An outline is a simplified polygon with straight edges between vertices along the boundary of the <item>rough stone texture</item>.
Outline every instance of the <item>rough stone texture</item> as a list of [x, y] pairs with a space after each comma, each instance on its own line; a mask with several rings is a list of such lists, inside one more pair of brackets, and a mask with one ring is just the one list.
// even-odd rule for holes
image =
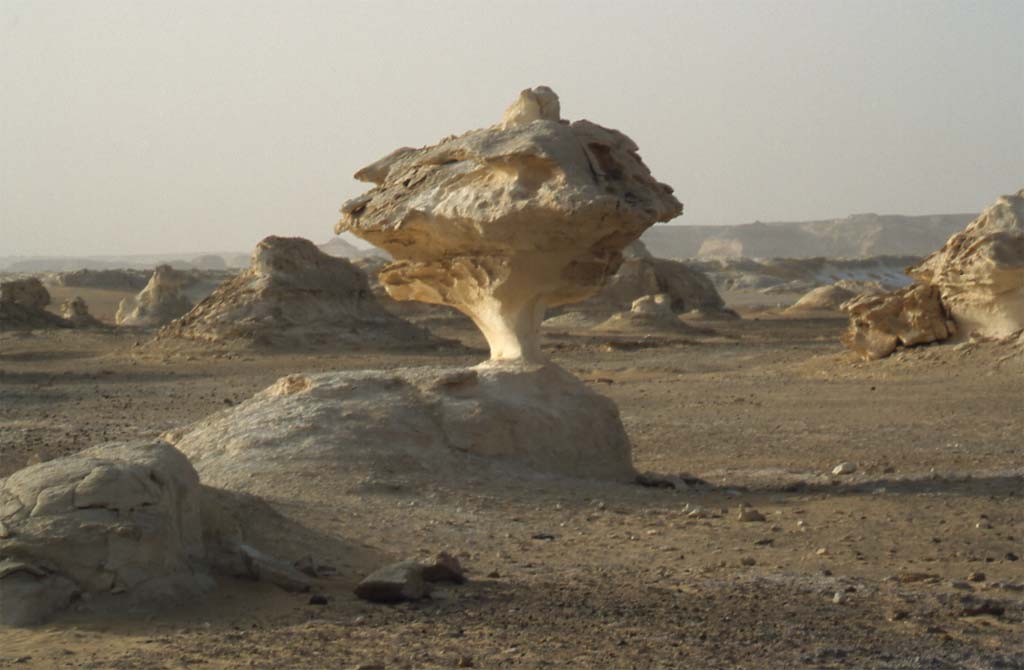
[[35, 277], [31, 277], [23, 279], [13, 280], [0, 283], [0, 303], [14, 303], [28, 308], [41, 310], [50, 304], [50, 294], [39, 279]]
[[680, 214], [683, 206], [673, 197], [671, 188], [654, 180], [629, 137], [587, 121], [567, 122], [560, 120], [558, 98], [548, 87], [524, 91], [497, 125], [445, 139], [436, 145], [420, 149], [402, 148], [359, 171], [355, 178], [377, 184], [371, 191], [344, 204], [336, 233], [347, 230], [399, 258], [379, 275], [388, 292], [397, 299], [450, 305], [469, 315], [488, 339], [493, 360], [543, 360], [539, 345], [539, 326], [547, 307], [576, 302], [594, 293], [622, 262], [621, 250], [656, 221], [666, 221]]
[[841, 337], [842, 343], [865, 359], [872, 360], [888, 356], [899, 346], [910, 346], [941, 341], [951, 337], [956, 331], [956, 327], [941, 303], [938, 288], [931, 286], [915, 285], [893, 293], [861, 296], [843, 304], [850, 317], [849, 329]]
[[786, 313], [793, 314], [820, 311], [840, 311], [843, 304], [857, 296], [855, 292], [838, 285], [817, 287], [807, 293], [791, 306], [785, 310]]
[[302, 497], [295, 484], [305, 477], [326, 478], [339, 488], [387, 473], [438, 479], [457, 478], [475, 467], [506, 472], [508, 467], [576, 477], [631, 481], [635, 476], [630, 459], [630, 445], [613, 402], [589, 390], [584, 384], [555, 365], [487, 364], [470, 369], [409, 368], [384, 371], [357, 371], [288, 376], [239, 405], [201, 421], [182, 433], [167, 436], [189, 457], [207, 484], [267, 496]]
[[206, 342], [235, 342], [273, 347], [320, 346], [334, 344], [388, 346], [422, 345], [434, 341], [429, 334], [389, 313], [373, 297], [364, 273], [347, 260], [325, 254], [307, 239], [270, 236], [256, 246], [249, 268], [223, 284], [188, 313], [164, 327], [159, 334], [160, 338], [176, 337]]
[[50, 302], [50, 294], [37, 277], [0, 282], [0, 331], [9, 330], [22, 330], [40, 328], [70, 327], [72, 324], [44, 309]]
[[118, 326], [159, 327], [181, 316], [190, 310], [192, 305], [182, 291], [189, 278], [188, 274], [175, 270], [170, 265], [161, 265], [156, 267], [151, 279], [137, 296], [123, 299], [119, 305], [115, 318]]
[[677, 314], [672, 310], [670, 297], [666, 293], [641, 297], [633, 301], [629, 310], [614, 314], [609, 319], [595, 326], [595, 330], [604, 332], [673, 333], [686, 333], [695, 332], [695, 329], [680, 321]]
[[736, 314], [727, 308], [711, 280], [703, 273], [677, 261], [654, 258], [640, 240], [628, 245], [623, 251], [624, 261], [616, 272], [599, 291], [589, 298], [579, 303], [566, 306], [560, 311], [564, 314], [577, 313], [590, 316], [596, 323], [616, 313], [630, 311], [635, 301], [646, 296], [662, 294], [667, 297], [669, 309], [678, 314], [697, 311], [703, 314], [728, 318], [736, 318]]
[[944, 246], [908, 272], [918, 283], [934, 285], [939, 289], [942, 301], [964, 335], [976, 334], [982, 337], [1006, 337], [1024, 328], [1024, 188], [1018, 193], [1001, 197], [961, 232], [952, 236]]
[[61, 308], [61, 312], [64, 319], [71, 323], [74, 327], [79, 328], [100, 327], [104, 324], [89, 313], [88, 307], [84, 299], [78, 296], [76, 296], [63, 302]]
[[357, 585], [354, 592], [359, 598], [378, 603], [391, 604], [425, 598], [431, 591], [430, 585], [424, 578], [424, 566], [415, 561], [404, 561], [385, 566], [370, 574]]
[[0, 563], [23, 566], [0, 577], [0, 620], [9, 626], [36, 623], [66, 605], [75, 593], [110, 594], [135, 602], [179, 598], [210, 586], [204, 573], [195, 571], [203, 553], [198, 476], [183, 454], [164, 442], [157, 443], [113, 444], [91, 448], [73, 456], [42, 463], [18, 471], [0, 483], [0, 521], [6, 530], [0, 542]]

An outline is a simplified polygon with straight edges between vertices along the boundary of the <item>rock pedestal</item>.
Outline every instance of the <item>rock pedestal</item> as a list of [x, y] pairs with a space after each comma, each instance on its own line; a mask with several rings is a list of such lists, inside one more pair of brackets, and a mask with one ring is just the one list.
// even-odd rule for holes
[[539, 344], [539, 326], [547, 307], [579, 301], [594, 293], [622, 264], [621, 250], [656, 221], [666, 221], [682, 213], [682, 205], [673, 197], [671, 188], [654, 180], [628, 136], [586, 121], [568, 122], [560, 118], [558, 97], [546, 86], [524, 91], [497, 125], [467, 133], [421, 149], [402, 148], [356, 173], [356, 178], [376, 185], [371, 191], [344, 204], [336, 232], [349, 231], [388, 251], [397, 261], [381, 271], [380, 279], [393, 298], [449, 305], [470, 316], [490, 344], [492, 360], [544, 361]]

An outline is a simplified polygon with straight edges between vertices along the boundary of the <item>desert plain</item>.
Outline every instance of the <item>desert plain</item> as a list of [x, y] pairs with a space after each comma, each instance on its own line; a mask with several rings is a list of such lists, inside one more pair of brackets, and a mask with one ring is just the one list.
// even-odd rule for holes
[[[863, 362], [838, 343], [847, 319], [835, 314], [793, 317], [742, 292], [722, 292], [743, 319], [701, 319], [685, 334], [607, 334], [544, 326], [542, 348], [557, 363], [618, 405], [644, 485], [526, 474], [438, 479], [399, 471], [346, 480], [310, 478], [287, 482], [270, 504], [309, 533], [316, 560], [343, 567], [336, 576], [317, 579], [312, 592], [290, 593], [270, 584], [223, 577], [210, 594], [169, 609], [94, 612], [85, 600], [41, 626], [0, 630], [0, 667], [63, 668], [752, 668], [1024, 668], [1024, 414], [1024, 358], [1017, 343], [938, 345], [906, 349], [881, 361]], [[0, 476], [101, 442], [151, 439], [236, 404], [290, 373], [446, 364], [472, 366], [487, 355], [484, 340], [468, 320], [448, 319], [435, 329], [452, 344], [394, 351], [368, 345], [337, 350], [268, 352], [154, 343], [147, 332], [123, 329], [11, 331], [0, 334]], [[466, 584], [436, 588], [430, 598], [396, 605], [368, 604], [351, 592], [359, 578], [393, 559], [428, 559], [442, 550], [458, 557], [468, 576]], [[87, 297], [100, 319], [113, 316], [96, 295]], [[842, 462], [856, 466], [849, 474], [832, 474]]]

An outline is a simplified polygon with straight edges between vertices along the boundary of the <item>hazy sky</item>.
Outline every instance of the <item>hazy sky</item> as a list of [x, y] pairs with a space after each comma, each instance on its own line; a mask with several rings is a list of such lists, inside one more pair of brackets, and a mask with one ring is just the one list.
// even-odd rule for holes
[[340, 204], [366, 187], [350, 178], [357, 169], [400, 146], [423, 146], [450, 134], [495, 123], [521, 88], [547, 83], [561, 95], [563, 116], [618, 128], [634, 138], [656, 178], [671, 184], [687, 208], [679, 223], [708, 224], [827, 218], [862, 212], [917, 214], [978, 211], [998, 195], [1024, 186], [1024, 1], [884, 2], [853, 1], [775, 2], [537, 1], [301, 2], [0, 0], [0, 255], [131, 253], [250, 249], [267, 234], [301, 235], [320, 242], [330, 238]]

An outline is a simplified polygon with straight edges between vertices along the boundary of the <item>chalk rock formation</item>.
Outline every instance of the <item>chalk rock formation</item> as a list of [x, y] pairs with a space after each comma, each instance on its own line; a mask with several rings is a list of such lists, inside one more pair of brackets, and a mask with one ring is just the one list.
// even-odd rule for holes
[[471, 369], [417, 368], [340, 372], [288, 376], [246, 401], [200, 422], [182, 434], [166, 436], [191, 459], [206, 484], [273, 497], [317, 496], [304, 484], [310, 477], [331, 482], [328, 488], [341, 490], [372, 477], [421, 477], [447, 481], [479, 468], [520, 469], [578, 477], [630, 481], [635, 475], [630, 462], [630, 446], [614, 403], [592, 391], [568, 373], [554, 365], [490, 364]]
[[843, 304], [857, 296], [858, 294], [837, 284], [814, 288], [784, 311], [788, 314], [796, 314], [825, 311], [840, 311]]
[[641, 296], [633, 302], [629, 310], [614, 314], [605, 321], [594, 327], [596, 331], [607, 332], [650, 333], [695, 333], [699, 331], [691, 326], [684, 324], [672, 309], [670, 296], [664, 294]]
[[937, 287], [925, 285], [915, 285], [892, 293], [864, 295], [851, 300], [843, 305], [850, 317], [849, 330], [840, 337], [844, 344], [867, 360], [879, 359], [889, 355], [899, 346], [910, 346], [941, 341], [951, 337], [956, 331], [956, 327], [944, 308]]
[[918, 283], [936, 286], [940, 292], [942, 301], [964, 335], [976, 334], [982, 337], [1006, 337], [1024, 328], [1024, 188], [1016, 194], [1002, 196], [961, 232], [953, 235], [943, 247], [908, 272]]
[[539, 343], [539, 326], [547, 307], [576, 302], [593, 294], [622, 263], [621, 250], [656, 221], [668, 221], [681, 213], [682, 207], [668, 186], [655, 181], [637, 153], [637, 147], [626, 135], [586, 121], [561, 121], [557, 96], [545, 86], [522, 92], [499, 124], [463, 134], [422, 149], [401, 148], [356, 173], [355, 178], [376, 184], [369, 192], [344, 204], [336, 232], [349, 231], [390, 253], [397, 260], [379, 275], [389, 294], [399, 300], [415, 300], [452, 306], [471, 317], [490, 343], [492, 360], [543, 361]]
[[156, 267], [151, 279], [137, 296], [123, 299], [119, 305], [115, 318], [118, 325], [126, 326], [155, 327], [161, 326], [181, 316], [190, 310], [192, 306], [187, 297], [181, 292], [188, 279], [188, 275], [174, 269], [168, 265], [161, 265]]
[[66, 606], [78, 594], [109, 595], [131, 603], [179, 598], [209, 588], [210, 582], [196, 566], [203, 553], [198, 494], [199, 479], [186, 457], [164, 442], [137, 444], [110, 444], [89, 449], [75, 455], [31, 466], [14, 473], [0, 483], [0, 624], [17, 625], [37, 623]]
[[384, 310], [372, 295], [364, 273], [347, 260], [327, 255], [307, 239], [270, 236], [256, 246], [249, 268], [223, 284], [188, 313], [164, 327], [159, 338], [177, 337], [209, 342], [238, 342], [263, 346], [312, 346], [332, 344], [390, 346], [413, 346], [433, 342], [429, 334]]
[[63, 302], [61, 308], [62, 317], [77, 328], [102, 327], [103, 325], [100, 321], [90, 314], [85, 300], [79, 296], [76, 296]]

